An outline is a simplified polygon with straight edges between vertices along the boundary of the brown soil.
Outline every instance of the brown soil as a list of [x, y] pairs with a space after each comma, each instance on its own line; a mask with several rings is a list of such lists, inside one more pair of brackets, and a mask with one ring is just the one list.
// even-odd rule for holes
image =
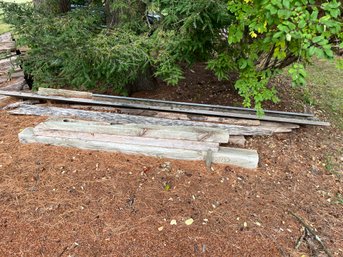
[[[185, 79], [182, 80], [178, 86], [169, 86], [165, 83], [159, 80], [159, 88], [153, 92], [149, 91], [134, 93], [132, 97], [152, 98], [166, 100], [190, 102], [209, 104], [213, 104], [235, 106], [242, 106], [243, 98], [239, 96], [234, 88], [234, 84], [237, 78], [233, 73], [228, 81], [218, 81], [210, 70], [207, 70], [205, 64], [197, 64], [189, 68], [185, 69]], [[296, 111], [303, 112], [306, 107], [297, 97], [301, 90], [300, 89], [296, 90], [290, 86], [290, 80], [284, 77], [280, 77], [271, 81], [271, 86], [276, 85], [279, 93], [280, 102], [276, 104], [271, 102], [267, 102], [263, 105], [264, 109], [269, 109], [287, 111]]]
[[[248, 138], [248, 147], [260, 151], [260, 168], [254, 171], [225, 166], [215, 165], [213, 173], [207, 173], [204, 163], [169, 160], [94, 151], [87, 151], [43, 145], [20, 145], [17, 138], [18, 131], [41, 122], [45, 118], [12, 116], [0, 110], [0, 256], [303, 256], [324, 256], [317, 242], [309, 238], [295, 251], [295, 245], [302, 232], [302, 225], [290, 215], [289, 210], [305, 219], [306, 223], [315, 228], [318, 235], [335, 256], [343, 256], [343, 205], [338, 203], [339, 197], [343, 192], [341, 175], [343, 166], [343, 133], [333, 128], [305, 127], [290, 134], [267, 137]], [[216, 82], [212, 91], [194, 82], [201, 77], [197, 76], [191, 82], [198, 90], [192, 90], [185, 87], [185, 83], [178, 90], [164, 89], [155, 93], [137, 95], [184, 101], [188, 100], [223, 104], [228, 94], [216, 89], [229, 90], [223, 85]], [[184, 221], [191, 218], [195, 221], [192, 225], [186, 226]], [[290, 99], [286, 91], [282, 99]], [[178, 225], [169, 225], [174, 218]], [[188, 98], [199, 93], [199, 98]], [[300, 108], [293, 104], [290, 108]]]

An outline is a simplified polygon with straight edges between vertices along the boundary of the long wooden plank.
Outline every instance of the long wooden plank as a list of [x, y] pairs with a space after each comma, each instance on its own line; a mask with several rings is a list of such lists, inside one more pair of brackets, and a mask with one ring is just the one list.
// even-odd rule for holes
[[[117, 113], [133, 115], [146, 116], [161, 118], [173, 119], [180, 120], [185, 120], [203, 122], [212, 122], [217, 123], [237, 125], [248, 126], [258, 126], [262, 123], [258, 120], [251, 120], [231, 118], [225, 118], [209, 116], [201, 115], [193, 115], [187, 114], [171, 113], [154, 111], [134, 109], [122, 108], [114, 107], [110, 107], [83, 105], [67, 105], [68, 108], [85, 110], [98, 111], [107, 111]], [[61, 107], [66, 107], [63, 103]], [[59, 107], [56, 103], [55, 106]]]
[[[91, 94], [91, 98], [93, 97], [94, 100], [109, 101], [113, 101], [125, 103], [129, 104], [138, 103], [148, 105], [156, 105], [174, 107], [185, 107], [204, 110], [221, 110], [240, 111], [247, 112], [251, 114], [255, 114], [256, 110], [249, 108], [215, 105], [203, 104], [169, 101], [152, 99], [148, 99], [128, 97], [116, 96], [96, 94]], [[265, 110], [265, 114], [272, 114], [292, 116], [305, 117], [313, 117], [314, 115], [310, 113], [302, 113], [286, 112], [269, 110]], [[53, 89], [39, 88], [38, 94], [49, 96], [47, 95], [54, 96], [60, 96], [60, 89]], [[68, 94], [70, 96], [76, 96], [83, 92], [77, 91], [67, 90], [63, 90], [64, 94]]]
[[[133, 105], [138, 104], [155, 108], [163, 109], [180, 110], [178, 111], [185, 110], [195, 112], [202, 112], [207, 111], [208, 113], [213, 112], [222, 112], [232, 114], [245, 114], [252, 115], [257, 119], [256, 110], [247, 108], [236, 107], [215, 105], [201, 104], [188, 103], [178, 102], [164, 101], [148, 99], [133, 98], [129, 98], [113, 99], [112, 96], [107, 97], [97, 97], [96, 94], [93, 94], [93, 99], [99, 101], [105, 101], [114, 103], [118, 104], [122, 104]], [[304, 113], [286, 112], [268, 110], [264, 111], [267, 116], [289, 118], [302, 118], [302, 119], [311, 117], [315, 116], [312, 114]], [[117, 98], [117, 96], [113, 96], [113, 97]]]
[[261, 121], [260, 125], [263, 127], [274, 128], [278, 128], [293, 129], [297, 129], [301, 127], [298, 124], [284, 123], [271, 122], [265, 121]]
[[37, 99], [41, 100], [54, 101], [76, 103], [90, 104], [94, 105], [109, 106], [115, 106], [127, 108], [140, 109], [161, 111], [182, 113], [195, 114], [201, 114], [210, 116], [223, 117], [238, 118], [269, 121], [278, 122], [292, 123], [296, 124], [309, 125], [328, 126], [331, 124], [327, 122], [305, 119], [301, 119], [280, 117], [266, 116], [258, 117], [255, 115], [249, 114], [228, 112], [208, 111], [192, 110], [184, 109], [169, 107], [170, 106], [163, 107], [157, 106], [159, 107], [150, 106], [139, 104], [127, 104], [102, 101], [98, 101], [86, 99], [76, 98], [68, 98], [57, 96], [43, 96], [31, 93], [13, 92], [0, 91], [0, 94], [3, 95], [17, 97], [27, 99]]
[[81, 98], [92, 99], [92, 93], [80, 91], [76, 91], [60, 89], [43, 88], [39, 88], [37, 94], [45, 96], [51, 96], [51, 95], [55, 96], [72, 97], [77, 98]]
[[66, 138], [75, 139], [104, 142], [108, 142], [121, 144], [140, 145], [157, 147], [168, 148], [192, 150], [207, 151], [210, 149], [214, 152], [218, 151], [219, 147], [219, 143], [200, 142], [196, 141], [184, 140], [160, 139], [135, 136], [127, 136], [108, 134], [96, 133], [80, 132], [60, 130], [48, 130], [36, 127], [34, 130], [34, 134], [38, 136], [46, 136], [62, 138]]
[[[187, 120], [201, 122], [210, 122], [226, 124], [238, 125], [247, 126], [259, 126], [261, 121], [257, 120], [237, 119], [233, 118], [226, 118], [209, 116], [201, 115], [194, 115], [186, 114], [172, 113], [160, 112], [156, 112], [156, 114], [152, 116], [159, 118], [175, 119], [182, 120]], [[147, 115], [144, 113], [142, 113], [142, 115]]]
[[57, 146], [74, 147], [82, 149], [95, 150], [102, 150], [107, 151], [120, 152], [130, 154], [139, 154], [158, 157], [177, 159], [184, 160], [203, 160], [203, 155], [201, 151], [187, 150], [173, 149], [157, 147], [146, 146], [136, 145], [122, 144], [107, 142], [103, 142], [88, 140], [78, 139], [62, 138], [46, 136], [36, 136], [34, 133], [32, 128], [28, 128], [30, 129], [26, 129], [19, 134], [19, 138], [21, 143], [41, 143], [55, 145]]
[[93, 133], [98, 133], [111, 135], [134, 136], [163, 139], [187, 140], [203, 142], [226, 143], [228, 142], [230, 137], [228, 131], [209, 128], [183, 127], [172, 127], [151, 125], [135, 124], [116, 125], [104, 122], [94, 122], [64, 119], [57, 119], [55, 120], [51, 119], [39, 124], [36, 128], [51, 130], [58, 130]]
[[[56, 137], [40, 136], [35, 135], [32, 128], [27, 128], [19, 134], [19, 139], [21, 143], [40, 143], [66, 147], [75, 147], [80, 149], [109, 151], [114, 152], [119, 152], [127, 154], [138, 154], [163, 158], [167, 158], [183, 160], [205, 160], [207, 156], [207, 152], [196, 151], [192, 150], [186, 150], [174, 149], [155, 147], [136, 145], [121, 144], [106, 142], [92, 141], [80, 139], [60, 138]], [[220, 152], [215, 152], [212, 154], [213, 162], [223, 164], [233, 165], [245, 168], [254, 169], [257, 167], [258, 160], [258, 156], [256, 151], [228, 148], [220, 148]]]
[[106, 121], [115, 124], [140, 124], [149, 125], [172, 126], [187, 126], [203, 128], [204, 127], [223, 129], [227, 131], [231, 135], [270, 135], [273, 130], [251, 126], [244, 126], [220, 124], [201, 122], [202, 123], [190, 121], [172, 120], [159, 118], [138, 116], [121, 114], [107, 113], [96, 112], [52, 107], [44, 107], [38, 106], [22, 105], [17, 109], [9, 112], [9, 113], [20, 115], [52, 116], [59, 117], [64, 117], [81, 119], [99, 121]]

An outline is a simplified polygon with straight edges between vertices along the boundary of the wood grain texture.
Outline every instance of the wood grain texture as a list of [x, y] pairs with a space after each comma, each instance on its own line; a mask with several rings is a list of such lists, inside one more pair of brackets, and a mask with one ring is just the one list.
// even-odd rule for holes
[[206, 127], [207, 128], [214, 128], [226, 130], [231, 135], [269, 135], [273, 132], [271, 130], [252, 126], [244, 126], [220, 124], [201, 122], [173, 120], [151, 117], [147, 117], [130, 115], [109, 113], [96, 112], [52, 107], [42, 107], [26, 105], [22, 105], [17, 109], [9, 112], [9, 113], [20, 115], [52, 116], [72, 118], [97, 121], [104, 121], [116, 124], [140, 124], [149, 125], [172, 126], [188, 126], [200, 128]]
[[250, 169], [254, 169], [258, 167], [259, 157], [257, 151], [253, 150], [242, 149], [225, 147], [220, 147], [219, 151], [213, 154], [213, 163], [218, 163], [229, 164]]
[[92, 97], [92, 93], [80, 91], [76, 91], [60, 89], [43, 88], [39, 88], [37, 94], [44, 96], [60, 96], [67, 97], [80, 98], [91, 99]]
[[[131, 115], [148, 116], [152, 117], [172, 119], [179, 120], [185, 120], [201, 122], [209, 122], [227, 124], [247, 126], [259, 126], [261, 122], [258, 120], [250, 120], [230, 118], [212, 117], [214, 116], [196, 115], [184, 114], [163, 112], [135, 109], [124, 108], [112, 107], [96, 106], [92, 105], [76, 105], [72, 104], [67, 106], [65, 105], [59, 107], [65, 107], [75, 109], [86, 110], [103, 111], [107, 111], [111, 112]], [[54, 105], [58, 108], [58, 103]]]
[[208, 128], [178, 127], [177, 126], [173, 127], [153, 125], [133, 124], [129, 124], [119, 125], [102, 122], [92, 122], [63, 119], [65, 120], [58, 119], [56, 120], [49, 120], [38, 125], [37, 128], [52, 130], [58, 130], [93, 133], [98, 133], [112, 135], [135, 136], [165, 139], [187, 140], [203, 142], [227, 143], [230, 137], [227, 131]]
[[38, 143], [49, 144], [58, 146], [71, 147], [75, 147], [80, 149], [95, 150], [99, 150], [115, 152], [119, 152], [129, 154], [140, 154], [148, 156], [167, 158], [183, 160], [203, 160], [203, 153], [200, 151], [188, 150], [172, 149], [157, 147], [145, 146], [137, 145], [121, 144], [109, 142], [104, 142], [72, 138], [63, 138], [44, 136], [36, 136], [32, 128], [25, 129], [25, 130], [19, 134], [19, 139], [21, 143]]
[[61, 138], [77, 139], [81, 140], [90, 141], [109, 142], [119, 144], [149, 146], [165, 148], [170, 148], [182, 150], [192, 150], [207, 151], [210, 149], [215, 152], [219, 150], [219, 143], [202, 142], [186, 140], [178, 140], [172, 139], [158, 138], [144, 137], [144, 133], [142, 136], [128, 136], [109, 134], [105, 134], [97, 132], [93, 133], [76, 131], [54, 130], [49, 130], [36, 127], [33, 132], [37, 136], [45, 136]]
[[[147, 146], [124, 144], [81, 139], [73, 138], [61, 138], [54, 136], [43, 136], [35, 135], [33, 128], [27, 128], [19, 134], [19, 139], [21, 143], [39, 143], [67, 147], [73, 147], [81, 149], [106, 151], [117, 152], [128, 154], [140, 154], [148, 156], [152, 156], [162, 158], [167, 158], [183, 160], [207, 160], [208, 155], [208, 151], [183, 150], [177, 149]], [[212, 163], [216, 163], [232, 165], [249, 169], [253, 169], [257, 168], [258, 162], [258, 156], [257, 151], [231, 148], [225, 148], [221, 147], [218, 152], [212, 152], [211, 157]]]

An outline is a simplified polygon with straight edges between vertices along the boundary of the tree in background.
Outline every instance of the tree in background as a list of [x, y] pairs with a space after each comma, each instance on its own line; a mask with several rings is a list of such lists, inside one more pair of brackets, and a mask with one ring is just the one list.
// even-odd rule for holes
[[60, 13], [65, 13], [71, 10], [71, 1], [69, 0], [57, 0], [59, 1], [51, 0], [33, 0], [34, 7], [38, 9], [42, 9], [45, 11]]
[[[287, 67], [295, 85], [304, 85], [306, 76], [304, 66], [311, 61], [312, 56], [330, 59], [334, 57], [331, 43], [333, 38], [342, 38], [342, 26], [341, 3], [336, 0], [216, 0], [153, 0], [149, 1], [135, 0], [116, 0], [77, 2], [88, 6], [68, 13], [70, 4], [64, 0], [44, 0], [43, 2], [51, 1], [57, 4], [57, 12], [42, 12], [29, 5], [20, 5], [1, 3], [1, 7], [5, 10], [6, 21], [12, 24], [24, 43], [32, 49], [23, 61], [24, 68], [33, 74], [36, 86], [69, 86], [82, 89], [112, 90], [123, 93], [138, 81], [146, 85], [156, 77], [160, 77], [168, 83], [176, 85], [183, 76], [182, 64], [192, 65], [197, 62], [206, 62], [219, 79], [226, 80], [231, 72], [240, 74], [235, 86], [244, 100], [245, 107], [253, 105], [260, 111], [262, 107], [262, 102], [268, 100], [277, 101], [276, 89], [268, 81]], [[147, 22], [147, 13], [156, 13], [161, 16], [161, 20], [152, 24]]]

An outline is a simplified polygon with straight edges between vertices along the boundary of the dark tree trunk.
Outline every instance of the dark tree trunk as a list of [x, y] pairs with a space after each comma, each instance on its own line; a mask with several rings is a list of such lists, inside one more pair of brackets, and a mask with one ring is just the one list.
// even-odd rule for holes
[[114, 2], [114, 0], [106, 0], [105, 3], [105, 7], [106, 23], [109, 28], [113, 27], [119, 24], [119, 12], [115, 10], [113, 10], [112, 5]]
[[40, 8], [46, 11], [57, 13], [65, 13], [71, 10], [71, 1], [69, 0], [53, 0], [55, 1], [47, 0], [33, 0], [33, 5], [34, 3], [35, 8]]
[[137, 78], [134, 82], [126, 86], [126, 88], [129, 94], [130, 95], [136, 92], [141, 91], [150, 91], [155, 90], [158, 86], [157, 80], [154, 75], [153, 69], [150, 67], [145, 70], [145, 71], [140, 73]]
[[[153, 90], [157, 88], [157, 81], [155, 77], [154, 78], [154, 73], [152, 67], [148, 67], [148, 68], [140, 73], [135, 81], [126, 86], [126, 88], [129, 94], [140, 91], [148, 91]], [[120, 10], [115, 10], [111, 7], [117, 0], [106, 0], [105, 5], [106, 23], [109, 28], [112, 28], [118, 26], [123, 22], [126, 22], [121, 20], [121, 15]], [[142, 20], [142, 22], [145, 22], [146, 5], [142, 0], [137, 0], [134, 2], [129, 2], [126, 11], [130, 12], [129, 13], [129, 17], [133, 19], [137, 18]]]
[[60, 13], [65, 13], [71, 10], [71, 4], [70, 0], [59, 0], [59, 9]]

